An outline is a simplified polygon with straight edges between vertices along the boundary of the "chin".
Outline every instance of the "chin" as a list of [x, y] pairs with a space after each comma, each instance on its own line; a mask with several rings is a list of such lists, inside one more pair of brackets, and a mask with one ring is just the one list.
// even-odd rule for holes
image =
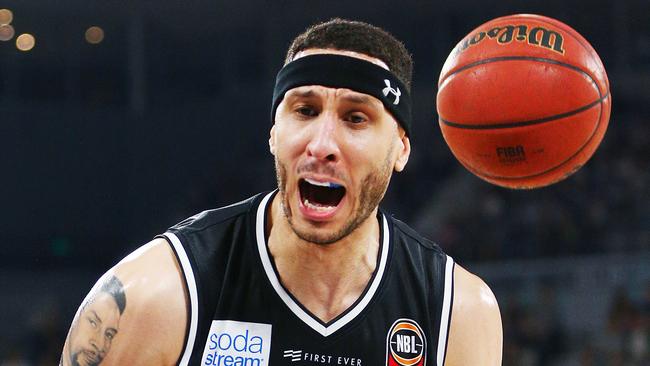
[[336, 243], [348, 236], [353, 232], [367, 219], [369, 215], [363, 215], [359, 212], [354, 212], [344, 216], [347, 220], [343, 221], [341, 217], [326, 221], [313, 221], [309, 220], [300, 214], [291, 217], [287, 216], [289, 224], [294, 233], [301, 239], [307, 242], [320, 245], [327, 245]]
[[295, 234], [301, 239], [307, 242], [319, 245], [326, 245], [333, 244], [337, 242], [347, 235], [341, 232], [342, 230], [337, 231], [333, 230], [314, 229], [312, 228], [301, 229], [294, 225], [290, 221], [290, 225]]

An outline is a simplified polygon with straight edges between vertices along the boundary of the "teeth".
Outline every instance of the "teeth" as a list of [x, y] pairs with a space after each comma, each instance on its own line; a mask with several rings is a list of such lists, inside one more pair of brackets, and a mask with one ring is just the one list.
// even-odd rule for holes
[[313, 204], [306, 199], [304, 199], [303, 203], [305, 207], [315, 210], [319, 212], [324, 212], [331, 211], [336, 208], [334, 207], [336, 206], [322, 206]]
[[343, 186], [341, 185], [336, 183], [330, 182], [320, 182], [305, 178], [305, 181], [312, 185], [325, 187], [334, 188], [339, 188]]

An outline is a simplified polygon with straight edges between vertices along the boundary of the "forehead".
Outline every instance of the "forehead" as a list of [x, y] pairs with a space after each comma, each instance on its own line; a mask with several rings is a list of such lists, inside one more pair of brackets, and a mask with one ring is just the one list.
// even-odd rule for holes
[[94, 298], [92, 302], [89, 303], [85, 310], [91, 310], [95, 312], [100, 316], [104, 315], [108, 315], [116, 311], [119, 311], [118, 306], [113, 296], [105, 292], [99, 292]]

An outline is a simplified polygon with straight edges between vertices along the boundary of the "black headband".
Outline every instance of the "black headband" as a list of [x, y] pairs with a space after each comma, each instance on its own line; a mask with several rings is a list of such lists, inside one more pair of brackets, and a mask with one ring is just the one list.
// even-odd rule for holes
[[272, 111], [271, 118], [273, 123], [275, 119], [275, 112], [288, 90], [301, 86], [310, 85], [318, 85], [335, 88], [345, 88], [373, 96], [380, 100], [406, 132], [406, 136], [410, 136], [411, 118], [411, 100], [408, 90], [400, 80], [391, 72], [373, 63], [352, 57], [332, 54], [317, 54], [300, 58], [285, 65], [277, 74], [273, 97]]

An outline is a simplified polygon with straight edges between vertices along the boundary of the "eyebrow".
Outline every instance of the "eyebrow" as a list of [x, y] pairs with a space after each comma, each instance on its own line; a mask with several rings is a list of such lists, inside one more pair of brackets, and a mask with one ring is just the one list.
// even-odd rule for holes
[[304, 98], [308, 98], [313, 97], [317, 94], [312, 90], [308, 89], [306, 90], [301, 90], [303, 91], [297, 90], [291, 90], [288, 94], [287, 92], [287, 97]]
[[341, 97], [341, 98], [347, 101], [357, 104], [373, 104], [371, 98], [367, 96], [358, 94], [347, 94]]
[[[372, 99], [368, 96], [361, 94], [357, 93], [351, 94], [353, 93], [347, 93], [340, 97], [349, 102], [356, 104], [374, 104]], [[286, 96], [296, 98], [309, 98], [313, 97], [317, 95], [317, 93], [310, 89], [305, 90], [293, 90]]]

